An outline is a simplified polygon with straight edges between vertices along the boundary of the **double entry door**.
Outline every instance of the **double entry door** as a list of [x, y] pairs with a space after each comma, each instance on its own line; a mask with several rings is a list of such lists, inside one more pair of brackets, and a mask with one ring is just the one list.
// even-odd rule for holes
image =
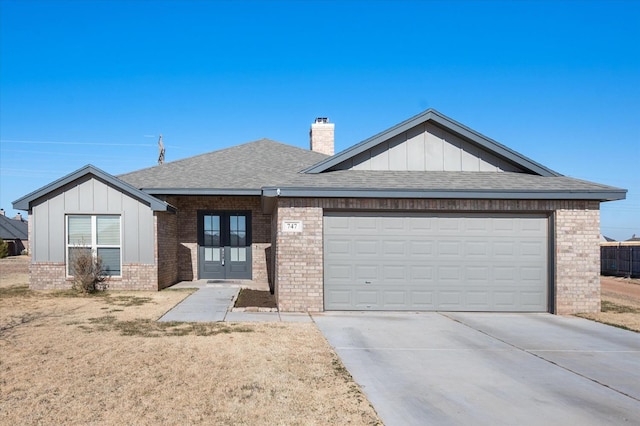
[[198, 267], [200, 279], [251, 279], [251, 266], [252, 262], [251, 249], [251, 211], [198, 211]]

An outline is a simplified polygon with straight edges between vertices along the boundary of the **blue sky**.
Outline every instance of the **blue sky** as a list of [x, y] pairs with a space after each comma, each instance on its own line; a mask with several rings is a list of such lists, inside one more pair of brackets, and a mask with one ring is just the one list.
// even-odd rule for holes
[[336, 150], [343, 149], [431, 107], [564, 175], [628, 189], [627, 200], [602, 204], [601, 225], [603, 234], [622, 240], [640, 233], [640, 1], [273, 1], [239, 2], [198, 0], [184, 1], [64, 1], [0, 0], [0, 206], [13, 216], [12, 201], [89, 163], [115, 175], [157, 164], [157, 135], [163, 133], [167, 162], [265, 137], [307, 148], [309, 127], [315, 116], [328, 116], [336, 125]]

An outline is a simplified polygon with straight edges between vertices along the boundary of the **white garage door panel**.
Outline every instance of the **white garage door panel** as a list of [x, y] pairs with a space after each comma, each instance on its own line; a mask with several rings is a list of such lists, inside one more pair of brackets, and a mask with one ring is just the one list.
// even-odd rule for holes
[[403, 215], [391, 214], [380, 216], [364, 213], [328, 214], [324, 217], [325, 310], [445, 310], [476, 311], [521, 311], [544, 312], [548, 310], [547, 218], [540, 216], [503, 216], [451, 214], [447, 215]]

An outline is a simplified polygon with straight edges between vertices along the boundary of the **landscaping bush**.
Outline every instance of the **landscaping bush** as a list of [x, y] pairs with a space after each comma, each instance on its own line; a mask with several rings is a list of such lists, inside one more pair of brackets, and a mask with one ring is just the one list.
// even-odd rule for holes
[[73, 250], [71, 257], [70, 271], [73, 276], [73, 289], [83, 293], [92, 293], [98, 291], [102, 291], [106, 290], [108, 286], [107, 282], [108, 278], [102, 265], [102, 260], [100, 256], [93, 256], [91, 250]]

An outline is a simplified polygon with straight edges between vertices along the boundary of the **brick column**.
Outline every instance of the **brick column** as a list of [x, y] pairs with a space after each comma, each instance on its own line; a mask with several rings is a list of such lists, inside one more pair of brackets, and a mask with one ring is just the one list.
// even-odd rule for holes
[[600, 312], [600, 265], [599, 236], [599, 217], [598, 202], [584, 209], [558, 209], [555, 213], [555, 231], [556, 235], [555, 246], [556, 313], [562, 315], [583, 312]]
[[[323, 209], [319, 207], [292, 207], [292, 200], [279, 200], [277, 218], [276, 255], [277, 262], [276, 273], [277, 301], [280, 311], [287, 312], [318, 312], [323, 310]], [[298, 221], [302, 223], [302, 230], [298, 232], [291, 232], [282, 229], [284, 221]]]

